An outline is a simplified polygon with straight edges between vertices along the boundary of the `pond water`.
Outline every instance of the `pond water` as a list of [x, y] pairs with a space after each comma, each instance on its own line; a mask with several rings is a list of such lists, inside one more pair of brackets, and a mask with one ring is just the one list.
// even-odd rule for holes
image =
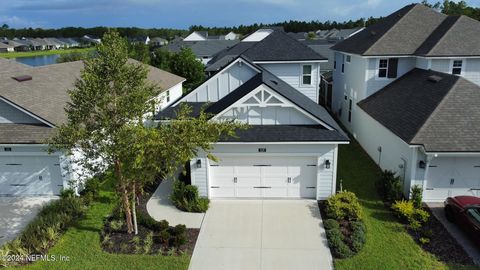
[[25, 57], [21, 57], [15, 58], [16, 61], [27, 65], [34, 66], [40, 66], [54, 64], [56, 63], [57, 58], [61, 57], [60, 56], [59, 54], [54, 54], [54, 55], [34, 56]]

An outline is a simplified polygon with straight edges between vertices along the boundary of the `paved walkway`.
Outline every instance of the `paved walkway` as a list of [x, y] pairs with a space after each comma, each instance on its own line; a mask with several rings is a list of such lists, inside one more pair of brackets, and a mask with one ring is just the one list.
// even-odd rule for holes
[[456, 224], [448, 221], [445, 216], [443, 203], [427, 203], [428, 207], [432, 210], [432, 212], [435, 216], [444, 226], [447, 230], [457, 241], [464, 249], [470, 257], [474, 260], [475, 264], [480, 265], [480, 249], [469, 239], [468, 235], [463, 232]]
[[36, 216], [38, 212], [45, 203], [57, 198], [58, 197], [40, 197], [33, 196], [29, 197], [0, 197], [0, 246], [9, 241], [14, 239], [32, 219]]
[[179, 224], [185, 224], [189, 228], [200, 228], [202, 224], [205, 214], [203, 213], [192, 213], [184, 212], [176, 208], [172, 203], [169, 198], [172, 190], [173, 180], [169, 180], [162, 182], [147, 203], [146, 207], [148, 212], [154, 219], [158, 221], [163, 220], [167, 220], [172, 227]]
[[189, 270], [295, 270], [299, 269], [306, 270], [325, 270], [332, 269], [332, 257], [327, 242], [317, 203], [313, 200], [213, 200], [205, 217], [190, 264]]

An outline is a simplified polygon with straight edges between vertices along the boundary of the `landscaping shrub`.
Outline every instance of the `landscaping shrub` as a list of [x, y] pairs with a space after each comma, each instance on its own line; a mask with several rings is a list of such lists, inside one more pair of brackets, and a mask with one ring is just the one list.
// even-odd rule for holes
[[392, 206], [392, 208], [400, 219], [409, 224], [411, 228], [415, 230], [421, 227], [421, 225], [428, 221], [430, 214], [422, 209], [415, 208], [413, 201], [400, 200], [402, 201], [396, 201]]
[[352, 250], [356, 253], [358, 253], [363, 247], [366, 241], [366, 228], [363, 222], [356, 221], [358, 222], [353, 222], [349, 225], [351, 225], [352, 232], [351, 236], [352, 246]]
[[190, 212], [207, 212], [209, 205], [209, 199], [205, 198], [199, 198], [198, 188], [195, 186], [187, 185], [181, 181], [175, 181], [173, 185], [173, 190], [170, 198], [174, 205], [179, 209], [183, 211]]
[[393, 203], [394, 201], [402, 199], [403, 195], [402, 187], [401, 182], [402, 182], [400, 176], [397, 176], [395, 172], [387, 170], [382, 172], [381, 176], [377, 182], [376, 181], [376, 186], [380, 194], [387, 203]]
[[138, 212], [137, 215], [137, 222], [143, 226], [153, 231], [158, 232], [165, 230], [170, 227], [168, 221], [164, 220], [160, 221], [157, 221], [149, 215], [142, 212]]
[[63, 198], [67, 198], [74, 197], [75, 195], [75, 191], [72, 189], [63, 189], [60, 193], [60, 197]]
[[341, 228], [340, 227], [339, 224], [336, 220], [332, 219], [328, 219], [323, 222], [325, 223], [323, 223], [326, 230], [337, 229]]
[[347, 258], [353, 256], [354, 254], [350, 248], [345, 244], [343, 235], [339, 229], [333, 228], [335, 229], [328, 230], [327, 232], [327, 236], [328, 242], [332, 250], [333, 255], [338, 258]]
[[328, 218], [339, 220], [360, 220], [363, 214], [362, 209], [355, 194], [352, 192], [344, 191], [331, 196], [326, 202], [326, 213]]
[[411, 199], [413, 202], [415, 208], [421, 208], [422, 204], [422, 195], [423, 191], [421, 186], [417, 185], [413, 185], [411, 189]]
[[[97, 199], [99, 196], [100, 184], [100, 179], [96, 178], [97, 177], [93, 177], [89, 179], [84, 183], [83, 190], [79, 193], [82, 195], [86, 195], [91, 196], [95, 199]], [[87, 195], [90, 194], [92, 195]]]
[[52, 242], [56, 241], [64, 230], [84, 214], [85, 210], [85, 205], [81, 198], [65, 196], [44, 206], [39, 212], [36, 218], [31, 221], [25, 228], [17, 239], [9, 243], [5, 246], [11, 254], [21, 255], [23, 254], [42, 253], [50, 246]]
[[187, 242], [187, 237], [186, 233], [187, 229], [185, 225], [181, 224], [179, 224], [172, 228], [170, 233], [171, 237], [172, 246], [176, 247], [178, 249], [182, 246]]

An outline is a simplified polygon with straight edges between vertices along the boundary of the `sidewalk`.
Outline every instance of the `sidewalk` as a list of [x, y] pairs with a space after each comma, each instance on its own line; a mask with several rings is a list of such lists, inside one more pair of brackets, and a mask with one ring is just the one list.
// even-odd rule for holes
[[148, 212], [154, 219], [158, 221], [163, 220], [167, 220], [172, 227], [179, 224], [185, 224], [187, 228], [200, 228], [204, 219], [205, 213], [192, 213], [184, 212], [176, 208], [172, 203], [169, 198], [171, 193], [173, 184], [173, 180], [169, 179], [169, 180], [162, 182], [147, 203], [146, 207]]

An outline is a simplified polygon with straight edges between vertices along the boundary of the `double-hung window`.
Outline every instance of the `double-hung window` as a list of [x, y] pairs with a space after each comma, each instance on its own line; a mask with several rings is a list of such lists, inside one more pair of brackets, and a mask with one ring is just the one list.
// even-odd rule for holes
[[457, 75], [461, 75], [462, 71], [463, 61], [461, 60], [453, 60], [452, 67], [452, 74]]
[[170, 92], [168, 89], [166, 92], [166, 101], [167, 103], [170, 102]]
[[381, 78], [386, 78], [388, 73], [388, 59], [381, 59], [379, 60], [378, 73], [378, 77]]
[[311, 85], [312, 83], [312, 65], [302, 65], [302, 85]]

